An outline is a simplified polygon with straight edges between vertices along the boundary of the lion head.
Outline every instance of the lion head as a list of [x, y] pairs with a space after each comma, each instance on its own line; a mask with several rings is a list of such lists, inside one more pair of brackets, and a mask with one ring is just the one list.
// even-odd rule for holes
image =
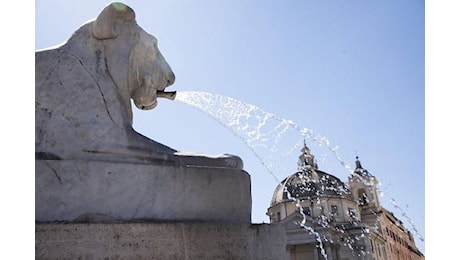
[[[158, 45], [158, 40], [153, 36], [144, 31], [135, 21], [135, 13], [130, 7], [122, 3], [115, 2], [106, 6], [92, 24], [92, 33], [93, 37], [101, 41], [108, 41], [105, 46], [107, 50], [106, 55], [109, 70], [123, 96], [128, 96], [128, 99], [132, 99], [137, 108], [144, 110], [155, 108], [157, 104], [157, 97], [163, 97], [168, 95], [164, 93], [164, 89], [174, 83], [175, 77], [171, 68], [159, 50]], [[124, 64], [128, 64], [127, 72], [125, 67]], [[128, 102], [129, 109], [131, 110], [129, 100]], [[127, 86], [122, 86], [124, 82]]]

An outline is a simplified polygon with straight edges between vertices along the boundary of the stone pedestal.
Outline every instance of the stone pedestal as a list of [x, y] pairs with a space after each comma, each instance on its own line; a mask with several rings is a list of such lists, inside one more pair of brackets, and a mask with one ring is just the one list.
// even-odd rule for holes
[[279, 224], [266, 224], [258, 225], [238, 223], [128, 223], [124, 224], [36, 224], [35, 243], [36, 259], [185, 259], [227, 259], [280, 260], [287, 259], [286, 250], [286, 240], [283, 226]]
[[35, 211], [36, 217], [35, 244], [35, 259], [213, 259], [271, 259], [276, 260], [287, 259], [285, 234], [283, 225], [263, 224], [251, 224], [251, 203], [250, 176], [245, 171], [232, 168], [167, 166], [146, 164], [77, 160], [36, 160], [35, 179]]
[[250, 177], [245, 171], [231, 168], [196, 167], [183, 167], [142, 164], [79, 160], [36, 160], [35, 171], [35, 218], [37, 222], [51, 222], [55, 221], [74, 222], [107, 222], [160, 221], [214, 221], [251, 223], [251, 202]]

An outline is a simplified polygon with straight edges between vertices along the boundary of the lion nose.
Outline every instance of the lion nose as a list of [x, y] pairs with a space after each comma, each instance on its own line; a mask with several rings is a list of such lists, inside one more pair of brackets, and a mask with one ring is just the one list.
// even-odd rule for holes
[[175, 81], [175, 75], [172, 71], [171, 74], [170, 72], [167, 78], [167, 84], [168, 86], [173, 84]]

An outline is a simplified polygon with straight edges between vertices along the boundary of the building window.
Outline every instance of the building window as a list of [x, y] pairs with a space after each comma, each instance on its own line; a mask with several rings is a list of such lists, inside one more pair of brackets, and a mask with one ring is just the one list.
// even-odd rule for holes
[[370, 202], [369, 201], [367, 197], [366, 193], [364, 189], [359, 189], [358, 194], [358, 199], [359, 205], [366, 205]]
[[352, 208], [348, 208], [348, 215], [354, 220], [358, 219], [357, 218], [356, 210]]
[[308, 216], [311, 216], [311, 208], [309, 207], [302, 207], [303, 213]]
[[331, 215], [334, 216], [338, 216], [338, 206], [336, 205], [331, 205]]
[[280, 212], [277, 212], [277, 221], [281, 221], [281, 216]]

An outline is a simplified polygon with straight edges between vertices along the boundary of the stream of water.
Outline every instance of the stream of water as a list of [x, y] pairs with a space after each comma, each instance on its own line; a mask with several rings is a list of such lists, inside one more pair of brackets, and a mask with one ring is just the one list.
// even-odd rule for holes
[[287, 168], [283, 159], [293, 155], [298, 156], [299, 149], [303, 146], [305, 139], [320, 147], [323, 147], [330, 151], [337, 160], [351, 175], [354, 171], [345, 161], [341, 159], [337, 151], [338, 147], [333, 147], [327, 138], [317, 135], [310, 129], [301, 127], [292, 121], [284, 119], [274, 114], [265, 111], [254, 105], [248, 104], [236, 99], [216, 94], [207, 93], [207, 92], [188, 91], [184, 92], [177, 92], [175, 100], [179, 101], [196, 108], [215, 119], [241, 139], [260, 161], [277, 182], [281, 181], [278, 176], [285, 176], [293, 172], [286, 172]]
[[[243, 141], [278, 184], [283, 178], [292, 174], [292, 168], [286, 165], [286, 158], [289, 158], [291, 164], [296, 162], [294, 158], [298, 157], [300, 149], [304, 144], [307, 141], [319, 147], [326, 149], [345, 170], [351, 175], [356, 175], [353, 168], [339, 157], [338, 146], [333, 146], [326, 137], [316, 135], [312, 129], [301, 127], [291, 120], [287, 120], [273, 114], [265, 111], [254, 105], [248, 104], [236, 99], [216, 94], [194, 91], [182, 91], [177, 93], [175, 100], [179, 101], [196, 108], [215, 119], [226, 128], [232, 132]], [[321, 236], [312, 227], [305, 225], [306, 219], [299, 201], [288, 194], [288, 198], [294, 202], [304, 217], [303, 221], [297, 223], [310, 234], [314, 234], [323, 257], [328, 258], [323, 247], [323, 241], [327, 241], [327, 238]], [[411, 220], [397, 204], [392, 198], [391, 202], [394, 207], [402, 211], [402, 214], [411, 225], [412, 231], [421, 241], [425, 241], [423, 237], [416, 229]], [[353, 249], [353, 244], [362, 237], [369, 230], [362, 230], [362, 234], [345, 239], [345, 245]], [[363, 251], [357, 251], [358, 256], [368, 253]], [[324, 225], [319, 221], [316, 225]], [[340, 233], [344, 230], [336, 230]], [[285, 176], [281, 178], [278, 176]]]

